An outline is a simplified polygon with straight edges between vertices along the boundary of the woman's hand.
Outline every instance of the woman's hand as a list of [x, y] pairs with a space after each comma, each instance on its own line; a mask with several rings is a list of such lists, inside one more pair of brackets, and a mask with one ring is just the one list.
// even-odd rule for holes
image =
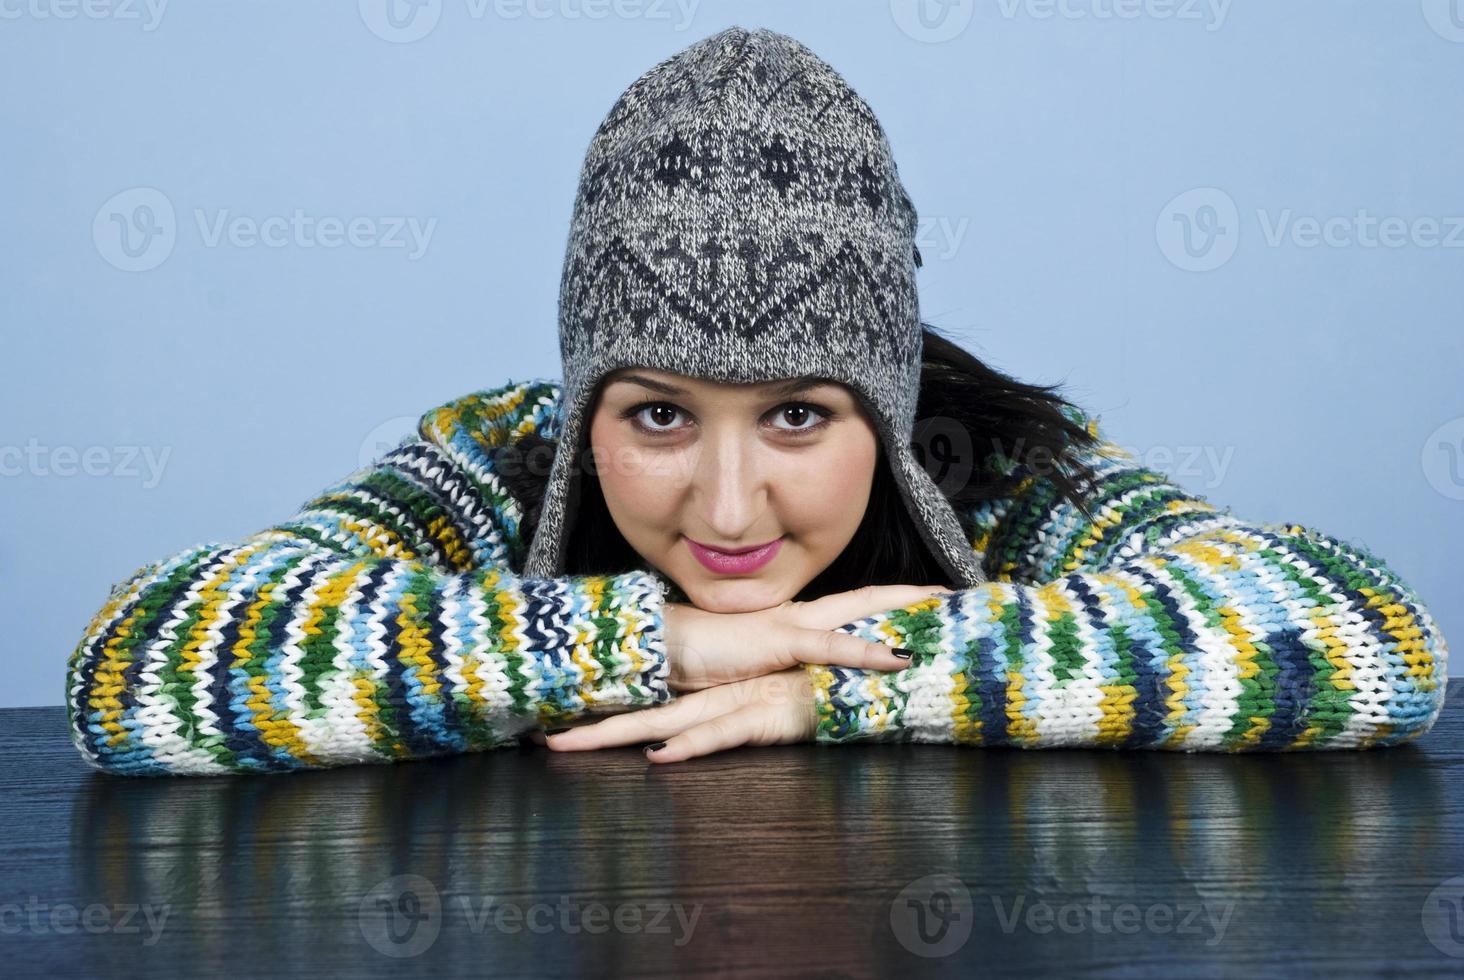
[[576, 726], [549, 737], [544, 732], [532, 732], [531, 739], [556, 751], [574, 751], [615, 747], [645, 742], [660, 743], [646, 747], [647, 758], [658, 763], [679, 761], [743, 745], [769, 745], [813, 741], [817, 719], [809, 673], [800, 667], [694, 692], [657, 706], [608, 716], [590, 724]]
[[865, 587], [804, 602], [787, 601], [775, 607], [744, 613], [714, 613], [683, 603], [665, 603], [664, 622], [669, 668], [668, 686], [676, 692], [693, 692], [782, 671], [808, 662], [878, 670], [899, 670], [909, 665], [909, 656], [896, 653], [900, 648], [836, 631], [838, 627], [881, 612], [899, 609], [952, 590], [945, 586], [886, 585]]

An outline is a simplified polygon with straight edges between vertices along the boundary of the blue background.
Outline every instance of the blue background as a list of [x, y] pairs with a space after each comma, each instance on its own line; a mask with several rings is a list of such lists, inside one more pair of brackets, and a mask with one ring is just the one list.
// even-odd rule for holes
[[[771, 27], [800, 39], [843, 74], [879, 114], [921, 220], [922, 314], [1000, 368], [1032, 382], [1058, 383], [1116, 439], [1189, 488], [1249, 519], [1303, 523], [1371, 547], [1413, 584], [1449, 636], [1464, 636], [1457, 547], [1464, 538], [1463, 217], [1464, 1], [1200, 0], [932, 3], [880, 2], [512, 3], [435, 0], [393, 28], [380, 3], [196, 2], [83, 11], [60, 0], [3, 0], [0, 4], [0, 286], [5, 376], [0, 395], [0, 577], [6, 705], [60, 704], [65, 660], [110, 586], [144, 563], [198, 542], [232, 540], [269, 525], [391, 443], [431, 406], [514, 377], [559, 376], [555, 308], [567, 223], [587, 141], [619, 92], [652, 64], [730, 24]], [[376, 242], [366, 222], [356, 245], [207, 243], [218, 218], [292, 216], [319, 220], [412, 218], [431, 231], [424, 253]], [[158, 237], [130, 272], [111, 214], [143, 218], [149, 187], [175, 210], [172, 250]], [[1434, 221], [1391, 245], [1373, 245], [1357, 216]], [[1328, 225], [1331, 243], [1308, 244], [1307, 217]], [[92, 454], [91, 474], [71, 471], [65, 449]]]

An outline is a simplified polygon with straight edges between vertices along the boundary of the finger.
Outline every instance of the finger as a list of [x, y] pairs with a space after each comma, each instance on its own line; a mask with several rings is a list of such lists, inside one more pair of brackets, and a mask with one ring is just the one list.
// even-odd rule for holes
[[750, 707], [728, 713], [693, 726], [669, 738], [658, 748], [648, 746], [645, 753], [649, 760], [656, 763], [677, 762], [756, 742], [760, 734], [766, 727], [759, 715], [760, 708]]
[[[542, 728], [535, 728], [522, 733], [521, 737], [525, 737], [534, 743], [542, 746], [546, 744], [546, 731]], [[641, 709], [631, 706], [609, 706], [598, 709], [597, 715], [604, 717], [614, 713], [639, 710]], [[572, 725], [552, 726], [550, 731], [568, 731]], [[580, 726], [589, 723], [580, 719]]]
[[794, 603], [792, 614], [795, 623], [806, 628], [832, 629], [880, 613], [904, 608], [933, 597], [954, 590], [942, 585], [917, 586], [909, 585], [870, 585], [847, 591], [836, 593], [803, 603]]
[[677, 655], [677, 663], [682, 675], [682, 686], [676, 690], [694, 692], [753, 680], [771, 673], [808, 663], [833, 664], [855, 668], [888, 671], [904, 669], [912, 664], [909, 651], [880, 640], [872, 640], [846, 632], [820, 628], [802, 628], [774, 622], [766, 640], [753, 649], [703, 658], [697, 648], [683, 644]]
[[739, 707], [739, 695], [745, 696], [744, 692], [732, 690], [737, 685], [721, 685], [685, 695], [663, 705], [610, 716], [590, 724], [577, 726], [559, 734], [545, 737], [545, 744], [556, 751], [577, 751], [614, 747], [664, 739], [706, 720]]
[[796, 629], [792, 636], [789, 653], [794, 663], [832, 664], [856, 668], [890, 671], [903, 669], [911, 665], [911, 652], [907, 649], [869, 640], [833, 629]]

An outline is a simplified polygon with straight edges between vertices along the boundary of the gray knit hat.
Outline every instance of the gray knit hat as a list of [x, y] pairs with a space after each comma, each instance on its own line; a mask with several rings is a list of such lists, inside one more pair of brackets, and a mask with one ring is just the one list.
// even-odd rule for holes
[[584, 161], [569, 234], [559, 296], [559, 338], [565, 377], [557, 414], [544, 433], [560, 440], [523, 574], [536, 577], [561, 576], [586, 450], [589, 406], [604, 375], [624, 366], [640, 366], [723, 382], [763, 382], [810, 374], [844, 383], [856, 393], [876, 425], [899, 489], [926, 543], [958, 589], [985, 581], [951, 505], [911, 449], [920, 376], [922, 331], [915, 280], [917, 213], [899, 179], [886, 136], [869, 106], [838, 73], [800, 42], [770, 30], [732, 27], [690, 45], [642, 75], [620, 96], [594, 135]]

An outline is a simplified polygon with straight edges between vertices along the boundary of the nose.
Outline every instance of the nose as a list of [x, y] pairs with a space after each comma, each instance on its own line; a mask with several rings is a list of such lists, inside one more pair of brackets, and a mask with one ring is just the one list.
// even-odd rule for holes
[[760, 528], [770, 495], [766, 461], [755, 440], [729, 426], [702, 438], [692, 480], [692, 496], [697, 517], [708, 533], [715, 535], [714, 541], [725, 543], [760, 543], [766, 527]]

